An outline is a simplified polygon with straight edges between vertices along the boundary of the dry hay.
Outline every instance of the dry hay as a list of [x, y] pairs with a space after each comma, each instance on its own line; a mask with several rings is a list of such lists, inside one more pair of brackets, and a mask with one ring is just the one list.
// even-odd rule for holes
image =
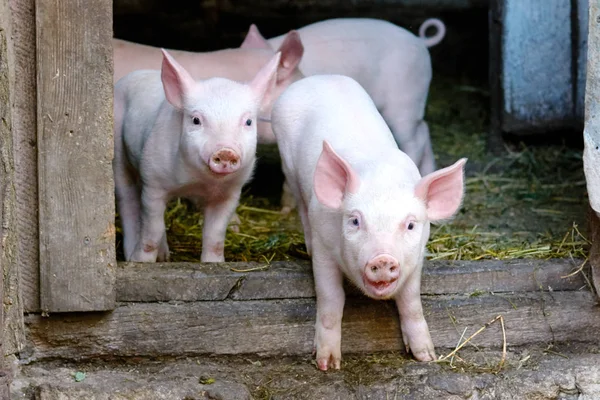
[[[570, 257], [585, 258], [588, 242], [584, 235], [584, 218], [587, 201], [581, 155], [581, 151], [563, 146], [518, 146], [500, 157], [485, 155], [485, 140], [488, 130], [487, 93], [479, 89], [442, 80], [433, 81], [427, 113], [435, 152], [440, 166], [448, 165], [460, 157], [468, 157], [465, 200], [460, 211], [453, 221], [432, 227], [428, 250], [430, 259], [463, 260]], [[307, 258], [300, 223], [296, 213], [286, 216], [278, 214], [278, 205], [263, 198], [257, 198], [245, 194], [237, 211], [241, 221], [239, 233], [228, 230], [225, 246], [225, 258], [232, 261], [259, 261], [266, 262], [296, 258]], [[199, 261], [201, 252], [202, 216], [186, 200], [176, 200], [169, 205], [165, 218], [172, 261]]]

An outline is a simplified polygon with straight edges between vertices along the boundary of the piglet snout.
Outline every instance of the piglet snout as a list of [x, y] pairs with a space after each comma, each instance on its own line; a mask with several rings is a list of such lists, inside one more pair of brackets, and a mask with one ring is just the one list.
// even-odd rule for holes
[[229, 148], [222, 148], [211, 155], [209, 162], [209, 166], [212, 172], [223, 175], [232, 173], [239, 169], [241, 162], [240, 156], [233, 150]]
[[365, 267], [364, 275], [368, 283], [374, 286], [386, 286], [398, 279], [400, 274], [400, 268], [398, 262], [394, 257], [387, 255], [379, 255], [370, 260]]

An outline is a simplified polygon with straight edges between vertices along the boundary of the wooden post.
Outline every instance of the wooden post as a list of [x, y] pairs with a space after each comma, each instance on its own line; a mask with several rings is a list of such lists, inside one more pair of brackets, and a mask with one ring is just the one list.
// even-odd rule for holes
[[35, 312], [40, 310], [39, 253], [37, 152], [37, 130], [36, 73], [35, 0], [9, 0], [11, 28], [11, 40], [14, 45], [9, 47], [12, 52], [12, 63], [14, 81], [12, 119], [15, 171], [16, 208], [18, 237], [18, 257], [20, 281], [19, 285], [25, 311]]
[[38, 163], [39, 187], [39, 218], [41, 309], [46, 312], [92, 311], [113, 309], [115, 305], [115, 226], [114, 190], [112, 170], [113, 147], [112, 94], [112, 0], [36, 0]]
[[13, 146], [12, 121], [12, 103], [14, 87], [14, 80], [12, 59], [9, 55], [10, 27], [10, 16], [8, 0], [0, 0], [0, 298], [2, 302], [0, 309], [0, 358], [0, 399], [10, 399], [9, 386], [12, 377], [5, 362], [5, 356], [13, 354], [21, 350], [24, 339], [23, 310], [19, 294], [19, 279], [17, 257], [17, 240], [15, 181], [15, 172]]
[[590, 239], [592, 243], [589, 257], [592, 270], [593, 282], [597, 293], [600, 293], [600, 160], [600, 4], [596, 1], [590, 2], [589, 19], [587, 76], [585, 100], [584, 154], [583, 159], [589, 199], [591, 208], [589, 222]]

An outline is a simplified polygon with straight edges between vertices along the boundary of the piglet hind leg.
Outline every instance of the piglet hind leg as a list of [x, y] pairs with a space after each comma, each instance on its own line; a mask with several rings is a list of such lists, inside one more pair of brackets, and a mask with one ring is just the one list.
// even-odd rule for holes
[[336, 263], [324, 254], [317, 245], [313, 247], [314, 253], [312, 259], [317, 302], [317, 313], [315, 327], [315, 336], [316, 360], [319, 369], [324, 371], [331, 368], [340, 369], [341, 365], [341, 325], [345, 300], [345, 294], [343, 288], [343, 275]]
[[140, 237], [133, 253], [131, 261], [142, 262], [156, 262], [162, 240], [165, 235], [164, 213], [166, 208], [165, 192], [145, 187], [142, 189], [141, 202], [142, 207], [141, 212], [141, 224]]
[[157, 257], [157, 261], [160, 262], [168, 262], [170, 258], [170, 254], [168, 244], [166, 232], [163, 235], [161, 240], [159, 246]]
[[117, 203], [117, 209], [121, 222], [123, 233], [123, 244], [125, 257], [126, 261], [130, 261], [135, 249], [135, 247], [139, 240], [140, 228], [140, 193], [135, 183], [134, 183], [121, 172], [115, 173], [115, 191]]
[[424, 176], [435, 171], [436, 167], [435, 159], [432, 147], [428, 124], [422, 120], [417, 121], [411, 120], [399, 120], [395, 119], [389, 124], [399, 148], [411, 158], [417, 166], [422, 176]]
[[224, 256], [224, 245], [227, 227], [234, 213], [239, 202], [240, 193], [239, 191], [218, 202], [206, 204], [204, 211], [203, 237], [201, 260], [203, 262], [221, 262], [225, 261]]
[[283, 184], [282, 188], [281, 205], [281, 213], [285, 215], [290, 213], [296, 206], [296, 201], [293, 193], [286, 178]]
[[420, 294], [420, 285], [421, 283], [420, 272], [418, 269], [410, 276], [402, 289], [396, 297], [396, 303], [399, 311], [402, 335], [407, 352], [411, 352], [416, 359], [420, 361], [432, 361], [437, 359], [427, 323], [424, 318]]

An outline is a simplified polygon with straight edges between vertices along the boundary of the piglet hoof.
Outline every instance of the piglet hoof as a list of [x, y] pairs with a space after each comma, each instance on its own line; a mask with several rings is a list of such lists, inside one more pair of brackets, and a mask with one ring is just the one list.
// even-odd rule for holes
[[158, 255], [157, 256], [157, 262], [169, 262], [170, 258], [170, 254], [168, 249], [165, 251], [159, 251]]
[[152, 263], [157, 261], [156, 257], [157, 256], [152, 253], [150, 253], [142, 251], [134, 251], [129, 261], [133, 262]]
[[282, 215], [286, 215], [290, 214], [293, 208], [289, 206], [285, 206], [281, 208], [280, 212]]
[[229, 228], [232, 232], [239, 233], [240, 229], [241, 221], [237, 213], [234, 213], [229, 222]]
[[340, 370], [341, 366], [341, 359], [333, 356], [334, 355], [330, 355], [330, 356], [323, 358], [317, 358], [317, 363], [318, 369], [322, 371], [326, 371], [331, 368], [338, 370]]
[[413, 356], [419, 361], [424, 362], [434, 361], [438, 359], [435, 353], [433, 348], [429, 349], [428, 347], [428, 349], [424, 349], [419, 351], [412, 351]]

